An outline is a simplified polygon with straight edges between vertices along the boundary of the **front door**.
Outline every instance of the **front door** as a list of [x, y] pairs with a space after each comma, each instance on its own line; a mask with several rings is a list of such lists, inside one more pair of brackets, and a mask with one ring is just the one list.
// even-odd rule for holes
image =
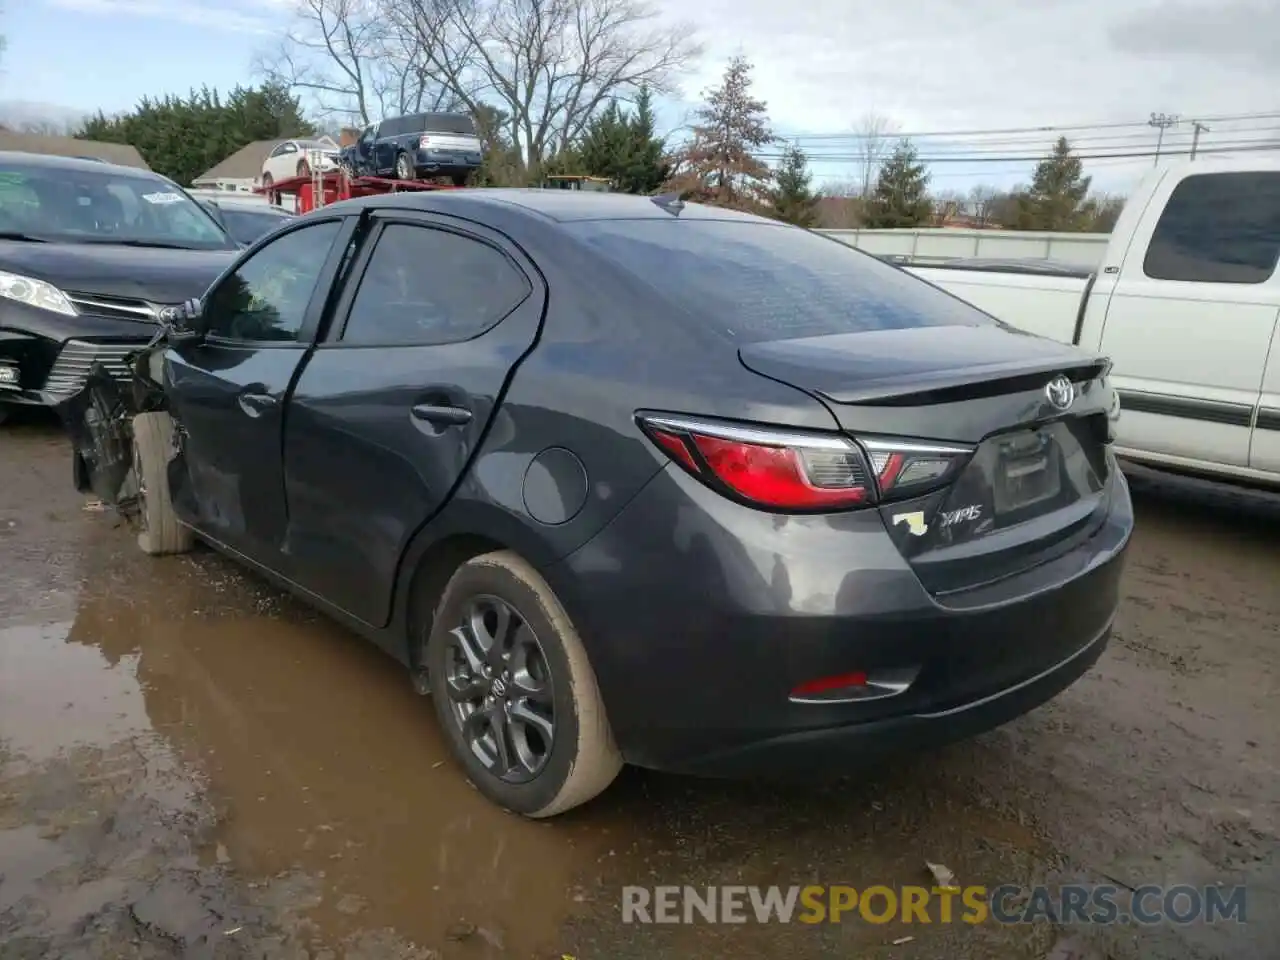
[[1106, 312], [1101, 351], [1114, 359], [1114, 381], [1121, 394], [1121, 413], [1116, 447], [1163, 454], [1178, 459], [1245, 467], [1249, 465], [1251, 429], [1277, 313], [1276, 251], [1280, 250], [1280, 171], [1169, 175], [1158, 187], [1138, 227], [1113, 288]]
[[179, 425], [189, 487], [175, 504], [187, 520], [205, 534], [259, 561], [271, 563], [285, 530], [285, 507], [281, 453], [281, 424], [285, 395], [310, 345], [340, 235], [344, 232], [344, 219], [337, 217], [297, 227], [267, 243], [217, 282], [203, 302], [208, 335], [201, 343], [172, 349], [167, 358], [168, 397]]
[[349, 274], [353, 279], [338, 299], [330, 331], [310, 356], [289, 401], [284, 440], [289, 522], [286, 550], [295, 581], [367, 623], [380, 626], [388, 622], [395, 574], [412, 535], [444, 506], [466, 469], [500, 403], [510, 372], [536, 340], [545, 299], [544, 286], [530, 263], [499, 235], [449, 218], [388, 211], [375, 214], [372, 231]]

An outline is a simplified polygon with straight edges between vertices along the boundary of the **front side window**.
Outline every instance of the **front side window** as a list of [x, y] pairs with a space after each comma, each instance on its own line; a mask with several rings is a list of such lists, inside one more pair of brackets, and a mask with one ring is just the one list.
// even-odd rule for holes
[[207, 250], [235, 249], [235, 243], [217, 221], [188, 194], [162, 178], [103, 165], [92, 169], [18, 162], [0, 162], [0, 232], [25, 234], [41, 239], [65, 243], [105, 243]]
[[268, 243], [246, 260], [211, 292], [204, 307], [210, 336], [243, 341], [291, 342], [296, 341], [321, 272], [342, 224], [334, 220], [309, 225], [290, 232]]
[[532, 291], [528, 279], [503, 252], [482, 241], [449, 231], [416, 225], [393, 223], [384, 227], [360, 281], [342, 337], [343, 344], [418, 345], [457, 342], [473, 338], [491, 328], [514, 310]]
[[1256, 284], [1265, 282], [1274, 274], [1280, 251], [1280, 172], [1241, 172], [1192, 175], [1181, 181], [1172, 192], [1156, 226], [1143, 263], [1144, 274], [1153, 279], [1193, 282]]

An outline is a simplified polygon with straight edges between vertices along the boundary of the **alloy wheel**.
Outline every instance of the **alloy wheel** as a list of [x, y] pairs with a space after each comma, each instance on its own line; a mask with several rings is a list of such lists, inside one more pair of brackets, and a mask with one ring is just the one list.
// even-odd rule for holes
[[468, 749], [491, 774], [508, 783], [524, 783], [539, 775], [550, 756], [555, 736], [553, 688], [546, 656], [533, 629], [516, 609], [500, 598], [483, 594], [472, 599], [446, 641], [444, 677], [450, 712]]

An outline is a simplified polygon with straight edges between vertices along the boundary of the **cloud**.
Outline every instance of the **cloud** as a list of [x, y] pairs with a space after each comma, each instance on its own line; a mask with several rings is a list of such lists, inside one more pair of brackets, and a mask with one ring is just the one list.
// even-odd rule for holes
[[[768, 102], [770, 115], [780, 133], [846, 133], [868, 110], [891, 116], [903, 131], [975, 130], [1142, 120], [1155, 111], [1187, 116], [1277, 112], [1280, 39], [1280, 0], [965, 0], [915, 0], [909, 3], [869, 4], [838, 0], [801, 0], [785, 5], [772, 0], [658, 0], [665, 16], [692, 22], [707, 46], [707, 58], [684, 82], [684, 107], [693, 106], [704, 89], [718, 82], [726, 58], [740, 51], [753, 61], [756, 93]], [[1104, 164], [1098, 172], [1139, 173], [1150, 167], [1150, 161]], [[1135, 129], [1125, 143], [1154, 142], [1154, 131]], [[1166, 143], [1191, 136], [1188, 129], [1167, 134]]]
[[52, 6], [82, 13], [163, 20], [225, 31], [266, 35], [280, 30], [279, 25], [260, 13], [262, 4], [202, 3], [191, 0], [46, 0]]

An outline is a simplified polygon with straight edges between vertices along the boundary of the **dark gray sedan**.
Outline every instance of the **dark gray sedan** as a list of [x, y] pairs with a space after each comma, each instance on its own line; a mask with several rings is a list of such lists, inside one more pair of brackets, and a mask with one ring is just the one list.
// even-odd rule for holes
[[126, 391], [102, 372], [63, 412], [76, 439], [78, 481], [138, 516], [140, 545], [153, 554], [185, 550], [196, 536], [302, 596], [401, 660], [433, 703], [460, 766], [492, 801], [531, 817], [554, 816], [605, 790], [624, 762], [699, 775], [822, 777], [991, 728], [1036, 707], [1084, 674], [1108, 643], [1133, 516], [1111, 446], [1117, 412], [1106, 359], [1014, 330], [904, 271], [822, 236], [761, 218], [659, 198], [557, 191], [466, 190], [395, 194], [344, 202], [298, 218], [243, 255], [199, 300], [167, 315], [162, 335], [134, 361], [135, 389]]

